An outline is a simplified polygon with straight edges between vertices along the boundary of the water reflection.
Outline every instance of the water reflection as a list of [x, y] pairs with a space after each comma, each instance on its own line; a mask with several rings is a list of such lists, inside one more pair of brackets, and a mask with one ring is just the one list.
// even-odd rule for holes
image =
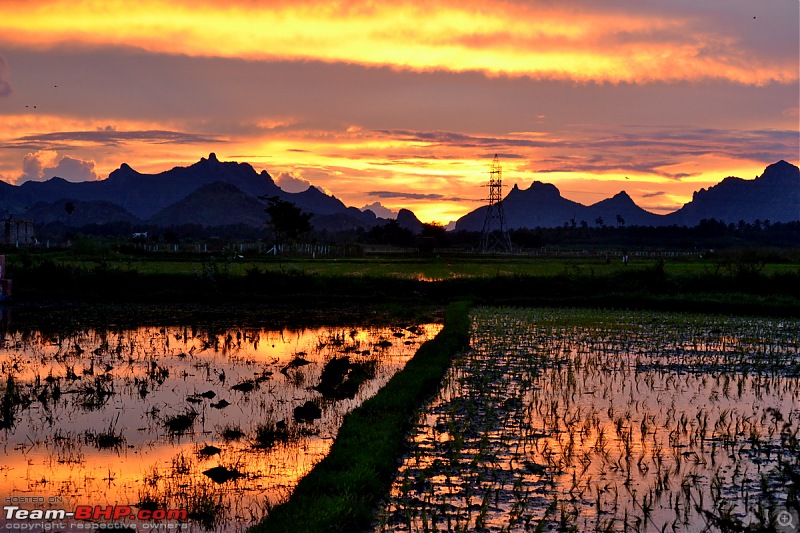
[[20, 504], [27, 509], [65, 508], [70, 511], [78, 505], [133, 505], [147, 509], [188, 509], [193, 529], [238, 530], [262, 517], [267, 507], [286, 498], [300, 477], [326, 454], [345, 414], [379, 389], [413, 355], [419, 344], [437, 334], [440, 325], [424, 324], [402, 328], [346, 327], [270, 331], [256, 328], [234, 328], [211, 331], [182, 327], [147, 327], [109, 330], [89, 329], [62, 335], [33, 332], [5, 333], [0, 350], [0, 429], [0, 494], [7, 498], [44, 497], [46, 503]]
[[597, 531], [620, 532], [683, 531], [769, 531], [780, 511], [797, 506], [796, 483], [800, 470], [800, 349], [797, 342], [800, 321], [749, 318], [570, 310], [476, 309], [473, 314], [471, 349], [453, 364], [439, 392], [419, 420], [385, 508], [378, 512], [374, 531]]

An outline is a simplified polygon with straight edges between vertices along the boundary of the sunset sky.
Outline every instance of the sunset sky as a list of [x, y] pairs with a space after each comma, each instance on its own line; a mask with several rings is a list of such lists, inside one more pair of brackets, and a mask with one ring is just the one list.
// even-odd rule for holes
[[424, 221], [449, 222], [484, 203], [489, 166], [495, 153], [500, 155], [506, 191], [514, 184], [526, 189], [534, 180], [554, 183], [566, 197], [588, 205], [625, 189], [640, 206], [658, 213], [671, 212], [690, 199], [693, 191], [732, 175], [751, 179], [780, 158], [797, 165], [800, 157], [800, 2], [796, 0], [536, 0], [316, 1], [200, 0], [164, 1], [0, 0], [0, 179], [15, 184], [58, 176], [74, 181], [104, 179], [124, 162], [141, 172], [157, 172], [192, 163], [214, 151], [220, 160], [247, 162], [270, 173], [284, 189], [295, 192], [314, 184], [356, 208], [377, 203], [390, 209], [410, 208]]

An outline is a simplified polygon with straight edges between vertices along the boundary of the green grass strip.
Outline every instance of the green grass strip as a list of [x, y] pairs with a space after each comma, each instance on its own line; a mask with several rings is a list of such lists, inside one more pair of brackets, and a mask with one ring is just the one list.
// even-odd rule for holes
[[412, 359], [375, 395], [345, 417], [343, 424], [327, 457], [315, 466], [299, 483], [288, 501], [272, 509], [265, 521], [249, 530], [252, 532], [346, 532], [363, 531], [372, 525], [374, 511], [378, 504], [388, 493], [406, 446], [406, 436], [413, 426], [420, 408], [437, 392], [454, 355], [469, 344], [469, 305], [461, 302], [448, 305], [444, 327], [434, 339], [423, 344]]

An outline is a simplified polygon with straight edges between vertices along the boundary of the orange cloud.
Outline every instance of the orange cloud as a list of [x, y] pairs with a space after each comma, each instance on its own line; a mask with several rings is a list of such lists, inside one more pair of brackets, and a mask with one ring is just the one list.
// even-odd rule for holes
[[642, 82], [721, 79], [743, 84], [788, 83], [798, 80], [797, 61], [776, 59], [747, 49], [735, 35], [726, 35], [723, 26], [698, 25], [693, 18], [668, 12], [635, 14], [619, 11], [600, 12], [558, 3], [523, 5], [496, 0], [488, 3], [436, 2], [272, 2], [267, 5], [253, 1], [223, 2], [173, 2], [150, 0], [139, 2], [50, 0], [33, 2], [5, 2], [0, 5], [0, 33], [4, 40], [31, 46], [48, 47], [69, 43], [96, 46], [112, 45], [131, 46], [154, 52], [256, 59], [315, 60], [386, 66], [414, 70], [480, 71], [489, 74], [601, 82]]
[[[28, 163], [28, 172], [57, 167], [64, 153], [71, 156], [61, 166], [80, 160], [95, 163], [91, 169], [101, 180], [125, 161], [140, 172], [156, 172], [193, 163], [213, 150], [221, 160], [245, 161], [269, 172], [280, 184], [305, 188], [308, 183], [325, 189], [350, 206], [368, 205], [377, 201], [389, 209], [411, 208], [422, 221], [448, 223], [480, 205], [485, 201], [489, 166], [494, 153], [501, 153], [505, 193], [515, 184], [525, 189], [535, 180], [557, 184], [564, 197], [589, 205], [624, 189], [641, 205], [661, 212], [674, 210], [691, 198], [692, 191], [714, 184], [730, 174], [749, 179], [761, 173], [766, 163], [785, 157], [797, 136], [792, 131], [750, 133], [731, 130], [695, 130], [687, 128], [639, 128], [617, 132], [517, 132], [501, 135], [439, 131], [373, 130], [350, 124], [337, 130], [305, 129], [293, 121], [253, 117], [263, 127], [217, 144], [212, 135], [177, 135], [186, 129], [183, 124], [134, 121], [81, 120], [44, 115], [8, 115], [9, 130], [0, 131], [0, 144], [18, 151], [19, 156], [0, 172], [14, 182], [24, 169], [25, 154], [40, 154]], [[47, 179], [49, 173], [34, 174]]]

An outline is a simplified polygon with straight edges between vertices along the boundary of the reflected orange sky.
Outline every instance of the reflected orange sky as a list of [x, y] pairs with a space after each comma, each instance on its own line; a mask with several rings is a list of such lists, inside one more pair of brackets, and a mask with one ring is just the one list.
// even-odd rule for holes
[[515, 184], [525, 189], [535, 180], [555, 183], [567, 198], [589, 205], [625, 189], [640, 206], [660, 214], [674, 210], [690, 199], [692, 192], [731, 175], [750, 179], [780, 159], [798, 163], [799, 4], [776, 0], [758, 3], [703, 2], [702, 6], [650, 5], [624, 0], [589, 6], [577, 1], [403, 2], [272, 2], [267, 6], [249, 0], [185, 2], [76, 2], [54, 1], [3, 1], [0, 16], [0, 179], [13, 184], [59, 176], [72, 181], [105, 178], [125, 161], [140, 172], [158, 172], [194, 162], [214, 151], [222, 161], [244, 161], [269, 172], [284, 189], [296, 192], [313, 184], [356, 207], [378, 203], [390, 209], [411, 208], [423, 221], [449, 222], [482, 204], [490, 159], [500, 153], [507, 190]]
[[[302, 476], [327, 454], [345, 415], [383, 386], [410, 359], [422, 343], [434, 337], [443, 326], [431, 323], [389, 327], [367, 326], [266, 329], [232, 327], [208, 331], [201, 328], [171, 326], [41, 333], [37, 331], [7, 332], [0, 343], [0, 363], [6, 380], [13, 380], [23, 396], [36, 399], [12, 406], [12, 425], [0, 431], [0, 492], [6, 497], [42, 496], [64, 498], [52, 504], [72, 511], [77, 505], [136, 505], [150, 497], [180, 507], [186, 494], [198, 495], [207, 490], [224, 500], [226, 522], [216, 531], [238, 531], [262, 517], [266, 504], [276, 504], [285, 499]], [[332, 359], [346, 355], [350, 361], [370, 363], [375, 372], [349, 397], [326, 397], [312, 387], [320, 383], [324, 366]], [[258, 446], [258, 427], [283, 420], [290, 436], [266, 446]], [[203, 472], [220, 465], [243, 473], [242, 480], [215, 484]], [[319, 420], [300, 422], [292, 413], [306, 401], [315, 401], [323, 412]], [[185, 413], [194, 413], [189, 429], [171, 432], [166, 420]], [[118, 436], [116, 444], [100, 445], [97, 435]], [[205, 456], [199, 451], [211, 444], [220, 450]], [[240, 437], [228, 437], [225, 430], [241, 431]], [[251, 389], [234, 388], [248, 382]], [[301, 357], [302, 363], [289, 365]], [[0, 528], [6, 523], [0, 515]]]

